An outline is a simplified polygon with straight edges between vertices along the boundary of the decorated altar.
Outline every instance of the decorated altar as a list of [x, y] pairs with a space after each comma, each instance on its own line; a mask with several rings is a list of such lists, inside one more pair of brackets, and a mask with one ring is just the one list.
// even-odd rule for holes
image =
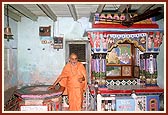
[[[164, 90], [157, 85], [157, 56], [160, 51], [160, 45], [162, 45], [164, 34], [163, 29], [159, 29], [159, 27], [153, 19], [149, 19], [135, 23], [129, 27], [116, 23], [112, 22], [108, 22], [108, 14], [105, 15], [101, 14], [95, 14], [95, 19], [93, 23], [91, 28], [87, 30], [88, 37], [91, 47], [92, 56], [91, 61], [91, 79], [90, 92], [95, 98], [95, 110], [102, 111], [159, 111], [160, 96], [164, 94]], [[131, 105], [129, 109], [126, 105], [121, 105], [128, 99], [129, 104], [135, 104], [135, 106]], [[143, 105], [143, 109], [139, 107], [140, 104]], [[117, 17], [120, 21], [121, 16]], [[136, 100], [141, 99], [141, 102]]]

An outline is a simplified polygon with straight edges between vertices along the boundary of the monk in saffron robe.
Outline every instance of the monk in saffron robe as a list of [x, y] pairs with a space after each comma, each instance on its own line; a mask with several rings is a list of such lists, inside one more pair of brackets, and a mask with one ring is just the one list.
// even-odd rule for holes
[[72, 111], [81, 111], [82, 109], [83, 99], [83, 95], [86, 90], [87, 85], [86, 70], [82, 63], [78, 61], [77, 55], [74, 53], [73, 52], [70, 56], [69, 61], [65, 66], [63, 69], [61, 74], [54, 83], [49, 89], [50, 89], [54, 88], [57, 83], [66, 88], [65, 89], [64, 94], [66, 94], [68, 95], [69, 105], [69, 110]]

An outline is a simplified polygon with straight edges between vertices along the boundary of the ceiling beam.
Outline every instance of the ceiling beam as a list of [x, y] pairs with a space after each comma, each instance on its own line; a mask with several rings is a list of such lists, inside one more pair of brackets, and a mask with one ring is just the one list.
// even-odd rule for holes
[[11, 7], [23, 15], [30, 19], [34, 21], [37, 21], [38, 17], [28, 9], [23, 5], [21, 4], [10, 4], [10, 8]]
[[159, 11], [163, 13], [164, 13], [164, 4], [155, 4], [151, 9], [151, 10], [156, 8], [161, 7], [163, 9], [161, 10]]
[[74, 4], [67, 4], [69, 8], [72, 18], [73, 16], [74, 21], [77, 21], [78, 19], [76, 9]]
[[[98, 14], [102, 13], [104, 8], [106, 4], [100, 4], [97, 9], [96, 12], [96, 13], [100, 13]], [[93, 22], [95, 13], [90, 13], [90, 15], [89, 22]]]
[[[21, 21], [21, 16], [20, 16], [14, 12], [9, 9], [8, 10], [8, 15], [10, 18], [18, 22]], [[4, 11], [4, 15], [6, 15], [7, 17], [7, 9], [5, 7]]]
[[95, 13], [90, 13], [89, 22], [93, 22], [94, 20]]
[[160, 13], [160, 14], [156, 16], [155, 17], [155, 21], [157, 21], [163, 19], [164, 19], [164, 4], [156, 4], [150, 9], [154, 9], [159, 7], [163, 8], [159, 11]]
[[96, 13], [102, 13], [103, 10], [105, 6], [105, 4], [100, 4], [97, 9]]
[[124, 11], [127, 7], [130, 8], [131, 8], [131, 4], [121, 4], [119, 8], [118, 7], [118, 12], [123, 13]]
[[163, 19], [164, 19], [164, 13], [160, 13], [162, 14], [156, 16], [155, 18], [155, 22], [156, 21]]
[[37, 4], [38, 7], [51, 19], [55, 22], [56, 20], [57, 22], [57, 17], [54, 13], [49, 7], [47, 4]]
[[137, 11], [138, 14], [141, 14], [148, 10], [155, 5], [153, 4], [145, 4], [141, 5], [141, 6]]

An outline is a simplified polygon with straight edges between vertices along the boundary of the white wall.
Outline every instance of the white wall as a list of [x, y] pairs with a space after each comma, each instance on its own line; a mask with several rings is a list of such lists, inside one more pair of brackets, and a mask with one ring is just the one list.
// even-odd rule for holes
[[[65, 40], [75, 40], [88, 39], [82, 37], [84, 32], [84, 30], [82, 27], [81, 23], [76, 22], [71, 18], [58, 18], [58, 20], [54, 24], [53, 21], [48, 18], [44, 17], [39, 17], [37, 22], [32, 21], [26, 18], [22, 18], [21, 21], [18, 25], [18, 32], [19, 30], [18, 37], [18, 71], [19, 87], [24, 86], [22, 85], [39, 84], [53, 84], [56, 78], [61, 72], [65, 63]], [[58, 50], [52, 48], [50, 44], [41, 44], [39, 33], [39, 27], [42, 26], [47, 26], [51, 25], [51, 36], [53, 36], [53, 23], [54, 25], [54, 36], [58, 36], [61, 34], [65, 35], [64, 36], [64, 42], [63, 49], [59, 49], [59, 51], [56, 51]], [[83, 18], [88, 24], [87, 19]]]
[[[2, 43], [4, 47], [3, 50], [4, 48], [4, 54], [1, 55], [5, 55], [2, 57], [4, 57], [2, 62], [5, 64], [3, 64], [4, 66], [4, 90], [11, 89], [9, 88], [16, 87], [18, 83], [17, 70], [17, 48], [18, 32], [18, 26], [17, 22], [9, 18], [9, 25], [11, 29], [13, 36], [14, 39], [12, 40], [7, 41], [7, 39], [5, 39], [1, 42], [4, 42]], [[3, 28], [5, 28], [7, 24], [7, 18], [8, 17], [4, 16], [4, 23]]]
[[[166, 79], [165, 71], [166, 73], [165, 69], [166, 70], [166, 65], [165, 65], [166, 63], [166, 56], [165, 58], [166, 54], [166, 45], [165, 47], [166, 43], [166, 38], [164, 35], [163, 40], [163, 41], [160, 47], [160, 51], [158, 56], [157, 57], [157, 62], [158, 76], [157, 81], [159, 82], [157, 82], [160, 87], [163, 88], [164, 88], [165, 85], [164, 85], [166, 82], [165, 77]], [[159, 23], [159, 28], [162, 29], [164, 29], [164, 19], [157, 21], [158, 25]], [[165, 66], [165, 68], [163, 67]]]

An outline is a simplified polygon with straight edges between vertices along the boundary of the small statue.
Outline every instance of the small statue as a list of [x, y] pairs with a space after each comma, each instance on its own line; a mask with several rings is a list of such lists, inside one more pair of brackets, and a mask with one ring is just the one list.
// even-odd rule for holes
[[151, 32], [149, 33], [148, 42], [148, 51], [152, 51], [153, 38], [153, 32]]
[[97, 32], [96, 35], [96, 37], [94, 41], [95, 43], [96, 51], [100, 51], [100, 39], [99, 32]]
[[156, 35], [153, 41], [154, 41], [154, 51], [158, 51], [160, 44], [160, 32], [156, 32]]
[[105, 22], [106, 18], [105, 14], [102, 13], [100, 16], [100, 21], [101, 21]]
[[102, 39], [103, 47], [103, 51], [107, 51], [107, 42], [108, 44], [107, 34], [105, 33]]
[[95, 21], [99, 21], [99, 13], [95, 13]]
[[144, 110], [143, 104], [142, 101], [138, 101], [138, 107], [141, 111]]
[[153, 55], [151, 54], [149, 58], [149, 64], [148, 68], [149, 66], [148, 70], [149, 68], [149, 73], [152, 74], [154, 74], [154, 66], [153, 59]]
[[91, 36], [91, 32], [88, 32], [88, 38], [90, 42], [91, 48], [94, 48], [94, 44]]
[[107, 14], [107, 18], [106, 16], [107, 20], [107, 22], [113, 21], [112, 20], [112, 15], [111, 14]]
[[125, 15], [123, 14], [121, 14], [120, 19], [121, 21], [125, 20]]
[[114, 14], [113, 19], [115, 20], [119, 20], [119, 18], [118, 14]]

